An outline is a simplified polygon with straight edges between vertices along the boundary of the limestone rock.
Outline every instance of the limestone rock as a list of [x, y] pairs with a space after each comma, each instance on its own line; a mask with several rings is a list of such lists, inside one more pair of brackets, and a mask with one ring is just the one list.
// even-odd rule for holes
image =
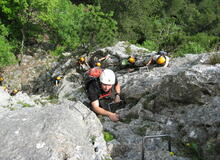
[[14, 159], [59, 160], [67, 159], [74, 160], [82, 159], [85, 160], [101, 160], [106, 158], [110, 158], [107, 153], [106, 145], [102, 133], [102, 127], [95, 114], [90, 111], [81, 103], [63, 102], [63, 104], [41, 108], [33, 107], [35, 108], [22, 109], [7, 113], [0, 117], [0, 124], [1, 128], [0, 135], [0, 159]]

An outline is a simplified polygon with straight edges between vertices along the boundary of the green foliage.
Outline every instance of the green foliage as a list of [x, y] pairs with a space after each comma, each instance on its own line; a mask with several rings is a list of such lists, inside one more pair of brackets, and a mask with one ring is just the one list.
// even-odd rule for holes
[[182, 0], [170, 0], [165, 3], [165, 8], [166, 8], [165, 12], [165, 16], [169, 15], [175, 17], [176, 21], [177, 24], [181, 25], [185, 32], [187, 32], [191, 34], [194, 34], [200, 32], [204, 32], [209, 31], [216, 27], [218, 19], [219, 19], [218, 9], [216, 9], [216, 6], [219, 6], [219, 2], [216, 0], [211, 1], [207, 0], [196, 1]]
[[157, 51], [159, 47], [158, 44], [153, 41], [149, 40], [146, 40], [146, 42], [145, 40], [141, 46], [150, 50], [151, 51]]
[[10, 36], [18, 39], [22, 39], [22, 34], [26, 35], [25, 36], [25, 37], [29, 34], [34, 33], [36, 34], [39, 30], [39, 26], [43, 24], [42, 23], [40, 17], [42, 17], [42, 15], [47, 15], [48, 12], [53, 9], [52, 5], [53, 6], [57, 4], [55, 2], [58, 0], [47, 0], [49, 1], [41, 0], [34, 0], [30, 1], [26, 0], [16, 0], [12, 1], [2, 0], [0, 2], [0, 11], [2, 20], [10, 29]]
[[80, 47], [84, 48], [85, 50], [90, 51], [100, 47], [104, 47], [113, 43], [116, 36], [116, 29], [117, 31], [116, 22], [111, 18], [113, 13], [107, 14], [100, 11], [100, 7], [88, 6], [78, 5], [80, 6], [72, 5], [69, 1], [65, 0], [66, 1], [59, 1], [59, 2], [55, 10], [49, 15], [45, 18], [41, 19], [50, 26], [53, 31], [51, 34], [53, 44], [54, 43], [60, 47], [56, 47], [55, 55], [59, 55], [62, 52], [68, 50], [74, 50]]
[[131, 55], [132, 51], [130, 45], [128, 45], [125, 49], [125, 53], [129, 55]]
[[[219, 0], [202, 0], [198, 1], [180, 0], [149, 0], [145, 1], [139, 0], [126, 1], [122, 0], [115, 0], [107, 1], [101, 0], [77, 1], [63, 0], [14, 0], [10, 1], [6, 0], [0, 0], [0, 36], [4, 37], [4, 42], [13, 46], [11, 50], [15, 54], [23, 53], [25, 50], [25, 46], [30, 45], [34, 43], [49, 43], [52, 55], [60, 56], [63, 51], [75, 51], [83, 49], [82, 53], [89, 52], [101, 47], [112, 45], [117, 38], [128, 41], [132, 43], [139, 44], [151, 50], [165, 50], [169, 52], [176, 52], [176, 56], [188, 53], [198, 53], [206, 51], [212, 51], [218, 49], [220, 42], [220, 28]], [[44, 35], [48, 35], [47, 42], [43, 40]]]
[[44, 100], [46, 100], [50, 102], [51, 103], [55, 104], [59, 102], [58, 96], [56, 95], [51, 95]]
[[81, 43], [85, 45], [89, 52], [100, 47], [104, 47], [112, 44], [115, 40], [117, 33], [117, 25], [116, 21], [112, 19], [113, 14], [112, 12], [108, 13], [105, 13], [101, 12], [101, 8], [100, 7], [88, 6], [89, 7], [84, 9], [86, 9], [85, 13], [86, 13], [84, 18], [82, 22], [82, 30], [80, 34]]
[[50, 54], [54, 56], [61, 56], [61, 52], [62, 54], [64, 52], [66, 48], [63, 46], [57, 45], [55, 49], [56, 50], [51, 51]]
[[1, 45], [0, 50], [0, 67], [3, 67], [11, 64], [15, 64], [16, 62], [16, 58], [12, 52], [11, 51], [13, 47], [10, 45], [4, 37], [0, 35], [0, 47]]
[[185, 54], [191, 54], [189, 53], [193, 54], [197, 54], [200, 53], [205, 52], [205, 49], [202, 47], [201, 46], [199, 43], [193, 42], [189, 42], [187, 43], [186, 43], [179, 47], [176, 53], [177, 54], [172, 55], [175, 57], [178, 56], [183, 56]]
[[114, 134], [113, 136], [110, 132], [104, 131], [103, 133], [105, 141], [108, 142], [114, 139], [115, 139]]
[[158, 43], [159, 47], [160, 50], [173, 51], [183, 42], [185, 35], [185, 34], [180, 26], [174, 23], [174, 20], [169, 18], [165, 18], [161, 20], [157, 20], [158, 22], [154, 24], [155, 26], [153, 32], [156, 33], [152, 39], [156, 39], [154, 40]]
[[3, 37], [8, 36], [9, 32], [9, 30], [6, 26], [5, 28], [5, 25], [1, 23], [1, 19], [0, 22], [0, 35], [5, 36]]
[[128, 40], [133, 43], [137, 43], [137, 42], [142, 40], [146, 40], [147, 36], [152, 33], [152, 31], [151, 33], [153, 27], [151, 21], [151, 20], [154, 16], [154, 14], [158, 12], [160, 9], [163, 3], [159, 0], [153, 1], [154, 0], [146, 1], [136, 0], [132, 1], [116, 0], [112, 0], [110, 1], [102, 1], [100, 2], [102, 7], [105, 12], [113, 11], [114, 13], [114, 19], [117, 20], [119, 28], [119, 38], [123, 40]]
[[204, 33], [199, 33], [193, 36], [189, 37], [189, 40], [197, 43], [201, 46], [207, 51], [211, 51], [213, 47], [214, 48], [217, 46], [214, 46], [220, 44], [218, 43], [220, 39], [220, 38], [213, 36], [209, 36], [208, 34]]
[[[2, 19], [2, 23], [7, 27], [8, 32], [7, 39], [13, 47], [13, 50], [14, 54], [19, 54], [23, 55], [26, 45], [27, 45], [32, 42], [30, 41], [35, 41], [36, 37], [41, 34], [45, 33], [45, 28], [47, 27], [42, 20], [42, 17], [47, 17], [43, 15], [46, 15], [53, 10], [57, 0], [31, 0], [33, 1], [25, 0], [12, 0], [14, 1], [1, 0], [0, 3], [0, 18]], [[19, 56], [22, 58], [18, 61], [21, 61], [23, 56]]]
[[24, 108], [27, 107], [31, 107], [31, 105], [23, 102], [21, 101], [20, 101], [16, 104], [21, 104]]
[[[161, 0], [150, 0], [146, 1], [136, 0], [131, 1], [115, 0], [110, 1], [100, 1], [101, 5], [104, 11], [114, 11], [114, 19], [118, 21], [120, 40], [127, 40], [133, 43], [138, 43], [142, 45], [145, 41], [149, 42], [153, 41], [158, 45], [158, 49], [162, 49], [168, 51], [175, 52], [183, 48], [193, 48], [195, 49], [190, 49], [190, 52], [199, 52], [203, 50], [208, 51], [212, 50], [219, 45], [220, 25], [218, 21], [220, 17], [219, 12], [219, 4], [218, 0], [212, 0], [214, 1], [206, 0], [197, 1], [181, 0], [171, 0], [167, 1]], [[185, 43], [189, 42], [189, 41], [200, 45], [200, 47], [195, 45], [187, 44], [184, 46]], [[186, 45], [190, 46], [191, 47], [186, 47]], [[175, 54], [177, 55], [181, 53]]]
[[194, 142], [188, 142], [190, 143], [186, 143], [184, 149], [184, 153], [188, 156], [192, 157], [193, 160], [203, 160], [201, 153], [201, 149], [198, 143]]
[[83, 6], [79, 6], [79, 7], [71, 5], [70, 1], [65, 0], [63, 1], [59, 1], [59, 2], [56, 7], [50, 14], [45, 17], [41, 18], [49, 25], [53, 32], [50, 33], [52, 43], [56, 44], [56, 51], [55, 55], [57, 55], [66, 50], [74, 49], [79, 46], [80, 42], [80, 37], [79, 39], [78, 33], [81, 32], [81, 25], [84, 14], [83, 10]]
[[[0, 31], [2, 31], [1, 35], [6, 36], [10, 42], [16, 42], [14, 49], [17, 53], [15, 54], [23, 53], [23, 50], [25, 50], [25, 46], [34, 41], [40, 43], [44, 43], [43, 38], [39, 38], [46, 34], [49, 38], [48, 42], [54, 46], [51, 53], [54, 55], [61, 55], [60, 53], [64, 51], [76, 50], [79, 46], [89, 51], [99, 47], [103, 47], [112, 44], [114, 41], [116, 36], [117, 26], [116, 28], [117, 23], [111, 18], [113, 14], [111, 13], [103, 13], [100, 7], [89, 6], [79, 5], [74, 5], [68, 0], [31, 0], [33, 1], [25, 0], [12, 0], [14, 1], [0, 0], [0, 19], [2, 20], [2, 24], [0, 20]], [[99, 1], [94, 1], [95, 5], [99, 3]]]
[[1, 45], [0, 50], [0, 67], [3, 67], [11, 64], [15, 64], [16, 62], [16, 58], [12, 52], [13, 46], [9, 43], [5, 37], [8, 36], [9, 32], [8, 28], [6, 27], [5, 26], [5, 25], [1, 23], [1, 19], [0, 21], [0, 47]]

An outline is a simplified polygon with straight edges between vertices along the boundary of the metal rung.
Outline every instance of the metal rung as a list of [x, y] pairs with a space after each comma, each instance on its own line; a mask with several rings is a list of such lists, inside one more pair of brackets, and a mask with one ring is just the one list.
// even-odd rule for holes
[[155, 135], [147, 136], [143, 137], [142, 142], [142, 152], [141, 150], [142, 159], [140, 160], [144, 160], [145, 156], [144, 158], [144, 144], [146, 139], [159, 138], [164, 137], [168, 137], [169, 138], [168, 141], [168, 151], [171, 152], [171, 136], [166, 134], [162, 135]]

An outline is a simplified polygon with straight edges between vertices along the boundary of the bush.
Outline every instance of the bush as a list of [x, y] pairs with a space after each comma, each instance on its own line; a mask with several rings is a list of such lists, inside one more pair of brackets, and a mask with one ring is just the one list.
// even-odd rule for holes
[[112, 12], [108, 13], [101, 12], [101, 8], [100, 7], [88, 6], [86, 14], [82, 22], [82, 29], [80, 35], [81, 42], [82, 44], [86, 44], [87, 46], [88, 51], [92, 51], [98, 48], [103, 47], [110, 45], [112, 45], [117, 35], [117, 23], [116, 21], [112, 19], [113, 14]]
[[159, 48], [158, 43], [157, 45], [154, 41], [148, 40], [146, 40], [146, 42], [145, 40], [141, 46], [150, 50], [151, 51], [157, 51]]
[[189, 53], [193, 54], [197, 54], [200, 53], [205, 52], [205, 50], [202, 46], [201, 48], [201, 45], [195, 42], [190, 42], [186, 43], [182, 45], [178, 48], [176, 52], [173, 56], [173, 57], [184, 56], [184, 54], [191, 54]]
[[[50, 27], [53, 32], [51, 32], [52, 42], [58, 46], [62, 46], [58, 48], [63, 48], [62, 51], [72, 51], [78, 48], [82, 48], [86, 51], [90, 51], [100, 47], [103, 47], [112, 44], [116, 36], [116, 29], [117, 31], [116, 22], [111, 18], [113, 13], [104, 13], [100, 11], [100, 7], [88, 6], [80, 5], [76, 6], [71, 4], [68, 0], [59, 1], [57, 7], [50, 15], [43, 19]], [[60, 49], [56, 50], [56, 55], [59, 54]]]
[[[67, 50], [73, 50], [79, 46], [80, 44], [80, 39], [78, 33], [82, 32], [81, 31], [81, 23], [84, 16], [83, 7], [84, 6], [79, 6], [79, 7], [72, 5], [69, 1], [65, 0], [63, 1], [59, 1], [59, 2], [56, 8], [49, 14], [51, 15], [46, 17], [48, 18], [43, 19], [48, 25], [49, 27], [53, 32], [50, 33], [51, 38], [51, 42], [55, 44], [60, 47], [56, 47], [56, 53], [60, 54], [61, 52], [59, 53], [60, 48], [63, 48], [62, 51]], [[50, 19], [49, 21], [47, 20]]]
[[196, 35], [189, 38], [189, 40], [199, 44], [201, 46], [207, 51], [211, 51], [214, 47], [218, 40], [219, 42], [219, 40], [217, 37], [213, 36], [209, 36], [208, 34], [204, 33], [199, 33], [197, 34]]
[[4, 23], [3, 25], [0, 18], [0, 32], [1, 34], [0, 35], [4, 36], [8, 36], [9, 32], [9, 28], [5, 27]]
[[53, 56], [57, 56], [58, 57], [62, 56], [61, 52], [62, 54], [64, 52], [66, 48], [63, 46], [57, 45], [59, 46], [56, 46], [55, 50], [51, 51], [50, 52], [51, 55]]
[[8, 65], [15, 64], [16, 62], [16, 58], [12, 52], [11, 51], [13, 47], [9, 44], [3, 36], [0, 36], [0, 47], [1, 45], [0, 50], [0, 67], [3, 67]]
[[185, 34], [182, 29], [181, 26], [175, 24], [174, 20], [171, 18], [165, 18], [163, 19], [156, 19], [152, 21], [153, 23], [153, 28], [152, 33], [153, 31], [153, 35], [152, 39], [159, 45], [159, 49], [158, 50], [174, 51], [181, 43], [184, 40]]

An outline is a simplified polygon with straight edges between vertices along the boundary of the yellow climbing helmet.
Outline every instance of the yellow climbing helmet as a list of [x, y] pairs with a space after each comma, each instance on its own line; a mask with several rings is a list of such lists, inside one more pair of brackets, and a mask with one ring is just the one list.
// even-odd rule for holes
[[6, 86], [5, 86], [3, 86], [3, 90], [5, 90], [6, 92], [7, 88]]
[[56, 80], [61, 80], [62, 78], [62, 76], [58, 76], [57, 75]]
[[81, 63], [85, 62], [85, 58], [84, 57], [80, 57], [79, 62]]
[[159, 56], [161, 57], [158, 57], [156, 61], [158, 65], [159, 64], [164, 64], [166, 62], [166, 58], [163, 56]]
[[2, 77], [0, 77], [0, 81], [3, 81], [5, 79]]
[[129, 63], [134, 64], [136, 60], [135, 59], [134, 57], [129, 57], [128, 62], [131, 62]]
[[95, 65], [95, 66], [100, 67], [101, 65], [101, 63], [100, 62], [96, 62]]
[[14, 94], [18, 93], [20, 91], [16, 89], [15, 89], [11, 92]]

